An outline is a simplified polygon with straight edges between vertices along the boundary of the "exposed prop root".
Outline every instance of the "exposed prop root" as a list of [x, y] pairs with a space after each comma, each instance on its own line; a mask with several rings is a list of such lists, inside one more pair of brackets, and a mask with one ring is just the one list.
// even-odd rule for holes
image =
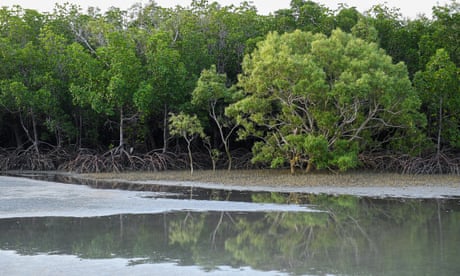
[[69, 160], [70, 156], [67, 151], [61, 148], [53, 148], [39, 152], [37, 152], [33, 146], [26, 149], [0, 149], [0, 170], [56, 170], [60, 164]]
[[[88, 149], [81, 149], [75, 152], [47, 145], [46, 148], [42, 146], [39, 153], [33, 146], [26, 149], [8, 149], [0, 148], [0, 170], [58, 170], [73, 171], [79, 173], [138, 171], [156, 171], [184, 169], [188, 169], [190, 165], [186, 153], [178, 153], [153, 151], [141, 154], [133, 154], [122, 148], [117, 148], [101, 153]], [[361, 168], [381, 171], [396, 172], [407, 174], [453, 174], [460, 175], [460, 154], [456, 152], [443, 152], [438, 154], [434, 153], [423, 157], [414, 157], [407, 155], [385, 154], [360, 154]], [[261, 168], [260, 165], [251, 163], [252, 153], [246, 150], [232, 151], [233, 161], [233, 169], [252, 169]], [[208, 169], [213, 166], [209, 155], [199, 152], [194, 152], [194, 167], [201, 169]], [[217, 169], [227, 168], [227, 160], [222, 159], [217, 162]]]
[[139, 155], [130, 153], [123, 149], [113, 149], [102, 154], [99, 154], [90, 150], [84, 149], [83, 150], [79, 150], [75, 158], [58, 168], [62, 170], [73, 171], [80, 173], [109, 172], [136, 171], [134, 170], [145, 171], [157, 171], [169, 169], [171, 165], [178, 159], [172, 153], [160, 153], [155, 151]]
[[448, 154], [446, 153], [440, 153], [438, 154], [434, 154], [424, 157], [414, 157], [407, 155], [386, 155], [382, 154], [378, 155], [361, 155], [360, 159], [364, 166], [366, 168], [384, 171], [394, 171], [406, 174], [453, 174], [460, 175], [460, 155], [453, 153]]
[[[255, 164], [251, 161], [253, 157], [253, 156], [252, 152], [245, 149], [238, 149], [234, 151], [232, 151], [233, 162], [232, 163], [232, 169], [259, 169], [261, 168], [260, 164]], [[225, 164], [226, 168], [227, 164]]]

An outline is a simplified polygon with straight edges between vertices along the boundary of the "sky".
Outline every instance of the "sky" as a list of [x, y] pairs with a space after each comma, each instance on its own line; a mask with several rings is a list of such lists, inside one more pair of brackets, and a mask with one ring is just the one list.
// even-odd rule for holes
[[[377, 4], [381, 4], [386, 2], [388, 7], [394, 7], [399, 8], [403, 16], [414, 19], [418, 14], [424, 14], [431, 18], [431, 8], [439, 4], [443, 5], [450, 2], [449, 0], [424, 0], [412, 1], [390, 0], [369, 0], [365, 1], [361, 0], [312, 0], [323, 5], [333, 10], [337, 8], [339, 3], [344, 3], [351, 7], [355, 7], [361, 12], [365, 11]], [[112, 6], [117, 7], [125, 11], [134, 4], [139, 2], [147, 4], [148, 0], [101, 0], [97, 1], [91, 0], [6, 0], [0, 0], [0, 6], [12, 6], [17, 4], [26, 9], [35, 9], [41, 12], [52, 12], [55, 3], [62, 4], [68, 2], [78, 4], [85, 12], [88, 6], [94, 6], [98, 7], [103, 11]], [[251, 0], [256, 6], [260, 14], [268, 14], [279, 9], [289, 8], [290, 4], [290, 0]], [[155, 0], [156, 3], [163, 7], [172, 7], [179, 5], [186, 7], [190, 5], [191, 0]], [[222, 5], [228, 5], [233, 4], [238, 5], [243, 0], [216, 0]], [[213, 3], [213, 0], [208, 1]]]

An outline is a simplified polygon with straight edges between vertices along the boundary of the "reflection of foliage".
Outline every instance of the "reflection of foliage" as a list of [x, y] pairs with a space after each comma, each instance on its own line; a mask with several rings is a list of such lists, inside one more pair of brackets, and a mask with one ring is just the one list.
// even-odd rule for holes
[[200, 265], [204, 270], [209, 271], [214, 270], [220, 264], [237, 266], [232, 257], [224, 249], [224, 242], [230, 236], [234, 236], [235, 234], [231, 215], [223, 212], [219, 214], [217, 213], [212, 214], [204, 213], [199, 215], [187, 212], [182, 219], [173, 221], [170, 225], [169, 238], [170, 244], [179, 244], [183, 252], [187, 252], [191, 264]]
[[93, 258], [91, 259], [100, 258], [106, 258], [108, 252], [116, 252], [120, 250], [120, 248], [116, 248], [119, 244], [114, 241], [112, 234], [104, 234], [106, 235], [101, 235], [92, 240], [88, 243], [87, 241], [83, 241], [79, 244], [76, 244], [73, 248], [73, 252], [80, 256], [84, 258]]
[[[265, 196], [253, 196], [253, 200], [257, 202], [288, 203], [293, 202], [314, 204], [329, 214], [266, 214], [263, 223], [256, 224], [246, 221], [239, 221], [240, 233], [235, 239], [227, 241], [226, 245], [228, 250], [234, 253], [235, 258], [242, 258], [251, 265], [258, 267], [260, 263], [267, 264], [277, 267], [290, 267], [290, 271], [305, 271], [313, 266], [321, 271], [326, 270], [330, 267], [335, 267], [344, 272], [355, 274], [361, 265], [376, 265], [380, 263], [382, 258], [393, 258], [394, 250], [393, 246], [376, 246], [384, 244], [393, 245], [401, 251], [412, 250], [403, 254], [397, 254], [403, 259], [407, 256], [411, 256], [411, 262], [415, 264], [423, 264], [426, 260], [427, 255], [419, 254], [415, 257], [412, 252], [415, 247], [417, 252], [425, 252], [433, 241], [426, 238], [428, 234], [426, 224], [436, 218], [435, 209], [420, 200], [401, 200], [396, 199], [376, 200], [350, 196], [302, 195], [273, 193]], [[254, 252], [272, 252], [268, 257], [263, 254], [254, 254]], [[387, 265], [395, 269], [396, 264], [391, 262]], [[421, 238], [425, 243], [417, 241]]]
[[284, 193], [273, 192], [269, 193], [256, 193], [251, 196], [253, 202], [271, 203], [282, 204], [301, 204], [309, 201], [309, 196], [304, 194], [296, 193]]
[[199, 239], [199, 234], [201, 233], [204, 226], [204, 219], [194, 219], [189, 212], [183, 221], [176, 220], [178, 221], [172, 221], [170, 227], [175, 230], [170, 232], [169, 239], [171, 244], [177, 243], [182, 246], [186, 246], [192, 244], [196, 244]]
[[316, 230], [326, 226], [328, 218], [327, 214], [321, 213], [317, 213], [313, 214], [309, 213], [300, 214], [284, 213], [269, 213], [262, 219], [257, 221], [253, 221], [243, 218], [238, 222], [237, 226], [239, 234], [234, 238], [227, 240], [225, 245], [227, 250], [233, 253], [235, 258], [245, 262], [256, 268], [266, 270], [271, 270], [277, 267], [287, 268], [289, 271], [294, 270], [309, 264], [304, 262], [307, 257], [313, 253], [309, 250], [313, 241], [312, 238]]
[[252, 200], [262, 202], [297, 202], [303, 204], [312, 204], [327, 212], [305, 213], [275, 212], [267, 213], [241, 213], [213, 212], [203, 213], [183, 212], [152, 215], [118, 216], [95, 218], [32, 218], [0, 220], [0, 250], [15, 250], [22, 254], [33, 254], [45, 252], [76, 255], [85, 258], [135, 258], [140, 260], [129, 264], [168, 262], [176, 259], [180, 265], [195, 265], [208, 272], [224, 265], [233, 267], [250, 266], [255, 270], [274, 271], [283, 271], [294, 274], [376, 274], [397, 274], [405, 269], [417, 274], [448, 274], [453, 271], [460, 271], [458, 260], [458, 234], [460, 230], [460, 209], [456, 201], [376, 199], [341, 196], [265, 193], [265, 196], [254, 196]]

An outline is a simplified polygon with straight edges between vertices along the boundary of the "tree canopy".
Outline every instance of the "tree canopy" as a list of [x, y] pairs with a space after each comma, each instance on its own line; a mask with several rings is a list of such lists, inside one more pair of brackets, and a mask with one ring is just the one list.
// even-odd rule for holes
[[[398, 9], [379, 4], [362, 13], [343, 4], [334, 9], [312, 1], [291, 1], [291, 7], [261, 16], [249, 2], [227, 6], [207, 1], [194, 1], [187, 7], [164, 8], [152, 1], [123, 10], [114, 7], [102, 13], [96, 6], [83, 11], [75, 4], [56, 5], [54, 12], [44, 13], [15, 6], [0, 8], [0, 140], [1, 168], [70, 168], [84, 165], [87, 170], [100, 170], [102, 163], [118, 169], [133, 165], [131, 169], [150, 167], [140, 165], [141, 160], [152, 160], [163, 154], [156, 168], [183, 168], [183, 165], [165, 165], [180, 159], [169, 155], [179, 156], [189, 148], [196, 154], [210, 151], [209, 157], [217, 167], [238, 168], [260, 166], [344, 170], [357, 167], [383, 168], [421, 172], [432, 166], [423, 161], [436, 156], [438, 171], [460, 172], [459, 107], [459, 4], [456, 0], [433, 7], [433, 17], [403, 18]], [[203, 138], [194, 139], [189, 146], [183, 140], [170, 137], [170, 112], [198, 118], [203, 129]], [[204, 167], [210, 166], [211, 160], [195, 158]]]
[[319, 168], [333, 166], [344, 170], [357, 166], [357, 153], [377, 147], [381, 148], [395, 140], [399, 140], [404, 133], [414, 127], [421, 116], [418, 112], [420, 101], [410, 82], [405, 65], [401, 63], [393, 64], [391, 58], [378, 48], [376, 44], [366, 42], [336, 29], [329, 37], [320, 34], [316, 35], [299, 31], [282, 35], [275, 33], [269, 34], [266, 40], [260, 43], [255, 51], [243, 61], [243, 73], [240, 77], [238, 85], [245, 91], [246, 97], [228, 108], [228, 113], [236, 117], [238, 123], [245, 127], [240, 133], [242, 138], [252, 135], [262, 138], [254, 146], [254, 161], [269, 161], [274, 168], [290, 160], [292, 166], [303, 160], [308, 162], [307, 169], [311, 168], [311, 163]]

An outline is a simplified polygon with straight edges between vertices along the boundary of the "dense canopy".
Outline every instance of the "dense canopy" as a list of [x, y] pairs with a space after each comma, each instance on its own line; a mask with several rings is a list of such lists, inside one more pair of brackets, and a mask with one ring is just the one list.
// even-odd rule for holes
[[307, 161], [309, 171], [312, 163], [320, 168], [332, 166], [344, 170], [357, 166], [359, 152], [376, 148], [383, 149], [388, 143], [391, 148], [393, 140], [397, 142], [408, 133], [415, 135], [414, 129], [421, 117], [417, 110], [421, 104], [418, 97], [411, 85], [406, 68], [403, 63], [393, 64], [391, 58], [373, 43], [369, 43], [337, 29], [328, 37], [321, 34], [316, 35], [299, 31], [282, 35], [271, 33], [243, 63], [243, 72], [238, 83], [246, 93], [246, 97], [228, 108], [228, 113], [237, 118], [238, 123], [243, 126], [240, 136], [255, 135], [262, 139], [254, 147], [255, 160], [271, 162], [274, 167], [290, 162], [292, 166], [302, 160]]
[[[433, 18], [420, 17], [412, 20], [402, 18], [397, 9], [379, 5], [364, 13], [343, 4], [335, 11], [315, 2], [302, 0], [291, 1], [291, 8], [277, 11], [270, 15], [260, 15], [247, 1], [238, 6], [222, 6], [215, 2], [193, 0], [189, 7], [163, 8], [152, 1], [144, 5], [138, 3], [127, 10], [113, 8], [102, 14], [96, 7], [85, 11], [72, 4], [57, 5], [53, 13], [42, 13], [17, 6], [0, 8], [0, 169], [68, 169], [82, 171], [114, 171], [136, 169], [150, 170], [193, 167], [210, 168], [285, 167], [311, 169], [346, 170], [352, 168], [376, 168], [418, 173], [460, 173], [460, 87], [459, 82], [460, 4], [455, 0], [444, 6], [433, 7]], [[183, 136], [177, 127], [191, 117], [194, 125]]]

